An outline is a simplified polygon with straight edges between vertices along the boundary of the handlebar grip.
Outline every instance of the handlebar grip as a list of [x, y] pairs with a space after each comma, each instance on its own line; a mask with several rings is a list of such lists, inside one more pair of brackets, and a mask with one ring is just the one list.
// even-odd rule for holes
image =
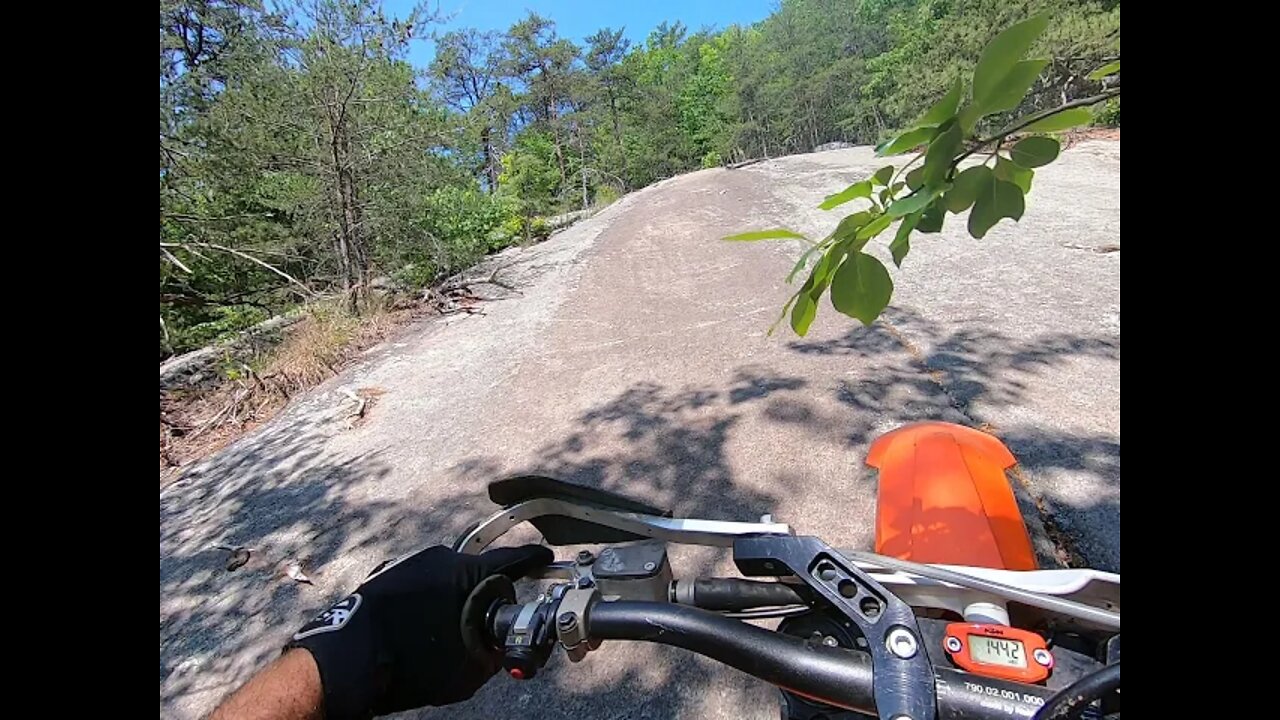
[[808, 604], [811, 593], [804, 593], [805, 588], [777, 582], [749, 580], [737, 578], [713, 578], [675, 581], [672, 594], [674, 602], [714, 611], [741, 611], [764, 607]]

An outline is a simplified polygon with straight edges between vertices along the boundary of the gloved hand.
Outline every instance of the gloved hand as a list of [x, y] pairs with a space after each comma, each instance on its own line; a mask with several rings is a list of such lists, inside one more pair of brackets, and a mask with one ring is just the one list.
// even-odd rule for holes
[[553, 561], [553, 553], [544, 546], [528, 545], [524, 547], [495, 549], [477, 556], [463, 555], [443, 546], [432, 547], [392, 563], [384, 563], [351, 594], [303, 626], [285, 648], [304, 648], [312, 654], [321, 674], [326, 719], [364, 718], [427, 705], [443, 705], [468, 699], [500, 668], [500, 657], [469, 654], [463, 643], [461, 620], [463, 605], [471, 591], [488, 576], [501, 573], [514, 580]]

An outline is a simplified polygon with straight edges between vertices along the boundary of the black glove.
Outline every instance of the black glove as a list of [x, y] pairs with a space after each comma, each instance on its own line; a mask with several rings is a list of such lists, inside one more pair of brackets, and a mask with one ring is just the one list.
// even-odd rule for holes
[[495, 549], [477, 556], [463, 555], [443, 546], [432, 547], [392, 563], [384, 563], [351, 594], [300, 628], [286, 648], [304, 648], [312, 654], [321, 674], [326, 719], [364, 718], [429, 705], [443, 705], [468, 699], [500, 668], [500, 657], [465, 649], [461, 625], [462, 608], [470, 592], [488, 576], [502, 574], [514, 580], [553, 561], [553, 553], [544, 546], [528, 545], [523, 547]]

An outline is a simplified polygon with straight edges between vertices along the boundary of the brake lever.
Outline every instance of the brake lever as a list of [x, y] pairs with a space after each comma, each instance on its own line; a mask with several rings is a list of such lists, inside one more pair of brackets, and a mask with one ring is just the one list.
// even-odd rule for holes
[[734, 561], [743, 576], [797, 576], [861, 629], [868, 642], [874, 676], [873, 693], [878, 715], [889, 720], [934, 720], [937, 713], [933, 667], [923, 643], [923, 637], [911, 607], [838, 552], [817, 538], [805, 536], [760, 536], [738, 538], [733, 545]]

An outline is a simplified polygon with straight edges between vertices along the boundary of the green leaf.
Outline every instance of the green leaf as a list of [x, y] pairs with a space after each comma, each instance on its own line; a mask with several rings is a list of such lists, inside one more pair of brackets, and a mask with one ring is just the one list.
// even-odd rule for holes
[[836, 267], [846, 252], [844, 245], [838, 245], [833, 247], [820, 259], [805, 286], [811, 299], [816, 303], [831, 282], [831, 277]]
[[838, 241], [851, 240], [856, 236], [857, 231], [863, 227], [867, 222], [871, 220], [873, 214], [869, 211], [860, 211], [851, 214], [842, 219], [832, 234], [833, 238]]
[[962, 78], [957, 78], [949, 91], [918, 120], [914, 123], [914, 127], [935, 126], [940, 125], [951, 118], [956, 112], [964, 90], [964, 84]]
[[739, 242], [749, 242], [772, 239], [808, 239], [802, 235], [786, 229], [778, 228], [747, 232], [729, 236], [723, 238], [721, 240]]
[[873, 182], [880, 186], [888, 186], [893, 176], [894, 166], [888, 165], [877, 170], [871, 178]]
[[971, 133], [975, 127], [977, 122], [984, 114], [981, 107], [971, 102], [961, 109], [957, 116], [957, 123], [961, 128], [963, 134], [967, 136]]
[[797, 295], [791, 315], [791, 325], [796, 334], [804, 337], [816, 314], [816, 303], [831, 282], [832, 271], [844, 254], [843, 247], [836, 245], [829, 249], [818, 262]]
[[888, 209], [886, 214], [893, 218], [902, 217], [920, 210], [930, 203], [939, 193], [939, 188], [923, 188], [908, 196], [894, 202]]
[[824, 249], [824, 245], [818, 244], [810, 247], [804, 252], [786, 278], [788, 284], [792, 283], [795, 277], [805, 266], [809, 258], [813, 253]]
[[923, 168], [923, 177], [926, 187], [940, 186], [945, 180], [955, 157], [961, 146], [962, 140], [961, 130], [958, 124], [952, 123], [931, 142], [928, 150]]
[[923, 167], [920, 167], [908, 172], [905, 178], [905, 182], [907, 187], [912, 190], [916, 190], [924, 185], [923, 172]]
[[816, 302], [806, 293], [802, 292], [797, 298], [791, 313], [791, 327], [797, 335], [804, 337], [816, 315]]
[[1056, 139], [1042, 136], [1035, 136], [1022, 139], [1013, 146], [1010, 153], [1013, 161], [1024, 168], [1032, 168], [1044, 166], [1056, 159], [1060, 150], [1060, 145]]
[[1048, 21], [1047, 15], [1041, 14], [1009, 27], [994, 38], [983, 51], [974, 72], [974, 104], [981, 110], [981, 114], [987, 114], [987, 100], [996, 96], [1014, 68], [1045, 29]]
[[955, 177], [952, 187], [945, 195], [945, 204], [948, 210], [954, 214], [962, 213], [973, 205], [981, 191], [994, 180], [992, 171], [984, 165], [978, 165], [964, 170]]
[[872, 190], [872, 185], [870, 180], [864, 180], [851, 185], [841, 192], [827, 196], [824, 200], [818, 207], [823, 210], [829, 210], [843, 204], [859, 198], [865, 198], [870, 197]]
[[1104, 77], [1115, 74], [1120, 72], [1120, 61], [1118, 60], [1104, 65], [1092, 72], [1086, 77], [1090, 80], [1100, 80]]
[[945, 211], [943, 203], [940, 199], [928, 206], [921, 214], [920, 219], [915, 229], [922, 233], [936, 233], [940, 232], [943, 226], [945, 218]]
[[1024, 209], [1024, 197], [1021, 189], [1012, 183], [1000, 180], [993, 180], [978, 197], [968, 220], [968, 230], [973, 237], [980, 239], [1002, 218], [1010, 218], [1016, 221], [1022, 216]]
[[1087, 108], [1072, 108], [1046, 117], [1023, 128], [1023, 132], [1055, 132], [1071, 128], [1080, 125], [1087, 124], [1092, 121], [1093, 113]]
[[900, 268], [903, 260], [910, 250], [909, 236], [922, 216], [919, 212], [904, 218], [897, 231], [894, 239], [889, 246], [895, 265]]
[[936, 133], [936, 127], [924, 127], [908, 131], [876, 147], [876, 156], [896, 155], [905, 152], [930, 141]]
[[889, 302], [893, 289], [893, 282], [887, 270], [879, 260], [863, 252], [855, 252], [837, 269], [831, 285], [831, 302], [836, 309], [867, 324], [873, 323]]
[[858, 250], [869, 240], [882, 232], [891, 225], [895, 218], [887, 214], [883, 214], [870, 222], [857, 232], [853, 249]]
[[1036, 80], [1047, 63], [1047, 59], [1019, 61], [1014, 65], [1001, 83], [993, 90], [992, 94], [977, 101], [984, 115], [1011, 110], [1017, 107]]
[[896, 195], [907, 183], [900, 181], [893, 184], [889, 189], [890, 195]]
[[766, 336], [772, 336], [777, 327], [786, 316], [802, 292], [797, 290], [786, 302], [779, 316], [770, 326], [766, 333]]
[[998, 155], [993, 175], [998, 179], [1013, 183], [1023, 190], [1024, 194], [1030, 192], [1034, 171], [1030, 169], [1024, 168], [1003, 157]]

